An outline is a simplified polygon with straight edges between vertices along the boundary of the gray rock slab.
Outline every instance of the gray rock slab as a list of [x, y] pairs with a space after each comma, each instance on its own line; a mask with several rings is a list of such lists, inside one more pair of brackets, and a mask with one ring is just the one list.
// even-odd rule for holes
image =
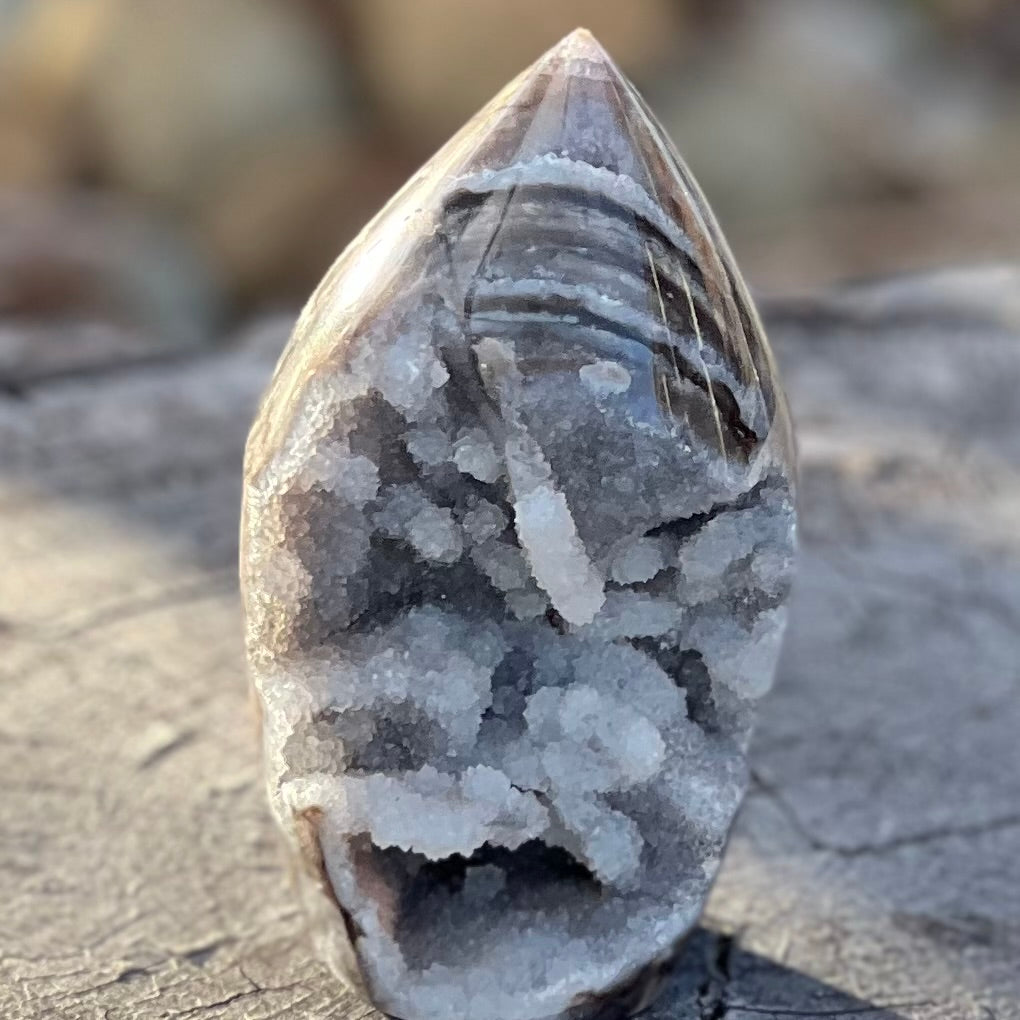
[[[755, 777], [703, 924], [649, 1018], [674, 1020], [855, 1016], [910, 1020], [1003, 1020], [1020, 1017], [1020, 595], [1020, 400], [1020, 333], [1015, 314], [1015, 270], [900, 280], [764, 310], [798, 423], [802, 461], [802, 553], [780, 678], [764, 706], [752, 756]], [[242, 440], [287, 325], [270, 324], [225, 351], [171, 364], [42, 385], [0, 400], [0, 764], [6, 784], [0, 802], [0, 1015], [15, 1020], [45, 1018], [365, 1018], [373, 1016], [313, 962], [258, 781], [255, 723], [246, 695], [235, 565]]]

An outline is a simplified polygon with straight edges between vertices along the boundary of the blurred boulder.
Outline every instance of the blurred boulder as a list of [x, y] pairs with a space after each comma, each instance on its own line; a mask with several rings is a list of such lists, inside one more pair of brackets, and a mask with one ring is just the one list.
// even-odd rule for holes
[[155, 196], [177, 206], [190, 207], [248, 161], [285, 144], [291, 138], [327, 132], [342, 133], [344, 99], [328, 48], [288, 6], [266, 0], [173, 0], [112, 0], [115, 9], [107, 20], [107, 30], [97, 42], [87, 102], [110, 178], [136, 193]]
[[855, 201], [803, 215], [775, 216], [770, 220], [762, 214], [732, 230], [734, 247], [758, 289], [772, 293], [803, 294], [835, 281], [938, 268], [959, 262], [960, 252], [971, 252], [976, 262], [1005, 261], [1017, 258], [1017, 224], [1020, 220], [1020, 188], [975, 181], [972, 186], [932, 191], [913, 200]]
[[427, 3], [412, 3], [405, 0], [352, 0], [340, 6], [351, 31], [351, 54], [358, 67], [362, 83], [386, 125], [422, 157], [435, 149], [489, 98], [563, 36], [578, 27], [587, 27], [602, 41], [625, 70], [639, 81], [647, 80], [654, 69], [683, 45], [683, 5], [675, 0], [631, 0], [627, 3], [592, 3], [588, 0], [514, 0], [513, 4], [481, 3], [476, 0], [431, 0]]
[[231, 293], [245, 302], [275, 301], [306, 292], [386, 194], [387, 175], [359, 136], [344, 68], [331, 39], [321, 32], [302, 5], [270, 0], [43, 0], [16, 8], [9, 16], [6, 49], [16, 58], [10, 77], [17, 102], [0, 105], [0, 135], [17, 157], [15, 170], [0, 175], [19, 184], [56, 186], [84, 178], [147, 200], [189, 223], [216, 263]]
[[311, 133], [289, 139], [277, 149], [267, 149], [223, 177], [218, 188], [207, 195], [195, 212], [197, 229], [228, 279], [234, 296], [247, 305], [270, 304], [304, 299], [353, 236], [404, 181], [401, 165], [391, 162], [369, 142], [361, 139], [341, 139], [331, 132]]
[[3, 191], [0, 202], [0, 388], [13, 392], [42, 379], [172, 356], [212, 343], [222, 307], [212, 272], [188, 240], [167, 225], [131, 207], [120, 197], [70, 194], [51, 198]]
[[368, 214], [351, 201], [351, 183], [363, 167], [365, 155], [355, 138], [342, 68], [329, 45], [303, 15], [300, 6], [262, 0], [176, 0], [172, 5], [154, 0], [122, 0], [103, 44], [88, 98], [109, 179], [136, 193], [153, 196], [190, 217], [218, 263], [232, 291], [244, 301], [273, 300], [309, 288]]
[[768, 4], [741, 3], [740, 15], [706, 40], [689, 61], [653, 88], [652, 103], [724, 218], [803, 215], [822, 205], [862, 197], [912, 196], [925, 189], [959, 185], [990, 159], [1002, 126], [988, 100], [988, 82], [954, 55], [920, 5], [889, 4], [882, 0], [776, 0]]
[[59, 186], [78, 173], [85, 159], [84, 150], [88, 147], [81, 118], [83, 94], [94, 62], [96, 47], [108, 28], [113, 5], [107, 0], [25, 0], [0, 4], [0, 154], [0, 185], [11, 187]]
[[995, 190], [1017, 194], [1015, 167], [1020, 159], [1020, 93], [1017, 89], [1020, 5], [1012, 0], [939, 0], [894, 4], [884, 0], [731, 0], [636, 0], [620, 5], [579, 0], [516, 0], [511, 4], [446, 0], [0, 0], [0, 187], [55, 192], [95, 185], [140, 200], [192, 233], [236, 307], [273, 306], [303, 298], [356, 231], [417, 166], [485, 101], [548, 46], [579, 24], [591, 28], [642, 90], [697, 175], [753, 278], [788, 286], [934, 261], [1006, 255], [1006, 218], [996, 210]]

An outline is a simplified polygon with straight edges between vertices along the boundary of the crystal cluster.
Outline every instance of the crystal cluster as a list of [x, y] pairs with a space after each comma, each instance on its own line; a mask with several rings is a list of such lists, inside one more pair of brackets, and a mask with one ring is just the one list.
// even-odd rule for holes
[[337, 261], [305, 308], [252, 429], [246, 459], [242, 564], [250, 666], [263, 717], [267, 777], [273, 811], [292, 848], [322, 953], [337, 972], [385, 1011], [408, 1020], [506, 1020], [595, 1015], [610, 1001], [635, 1009], [699, 916], [746, 782], [745, 752], [756, 701], [770, 685], [783, 626], [794, 535], [791, 427], [767, 343], [732, 258], [697, 187], [635, 91], [589, 34], [570, 35], [503, 91], [420, 171]]

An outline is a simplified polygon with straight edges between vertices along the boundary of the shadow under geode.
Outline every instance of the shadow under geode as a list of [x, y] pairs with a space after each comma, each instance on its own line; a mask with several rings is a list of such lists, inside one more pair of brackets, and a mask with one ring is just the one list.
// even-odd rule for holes
[[[800, 972], [741, 948], [735, 938], [698, 927], [678, 957], [659, 997], [641, 1016], [647, 1020], [753, 1020], [791, 1017], [814, 1018], [859, 1016], [871, 1020], [904, 1020], [895, 1010], [907, 1003], [884, 1006], [862, 1000]], [[617, 1020], [613, 1013], [607, 1013], [604, 1020]]]

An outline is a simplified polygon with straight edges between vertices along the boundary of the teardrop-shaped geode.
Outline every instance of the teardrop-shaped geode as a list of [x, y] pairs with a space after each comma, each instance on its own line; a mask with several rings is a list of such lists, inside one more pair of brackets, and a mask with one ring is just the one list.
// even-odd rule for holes
[[756, 701], [770, 685], [783, 623], [794, 535], [791, 426], [762, 328], [722, 236], [691, 176], [634, 90], [591, 36], [580, 30], [564, 40], [500, 94], [423, 168], [337, 261], [305, 308], [258, 415], [247, 449], [242, 562], [250, 667], [263, 712], [267, 774], [273, 810], [295, 854], [323, 953], [334, 969], [386, 1012], [411, 1020], [520, 1020], [640, 1006], [660, 968], [698, 919], [746, 782], [745, 752]]

